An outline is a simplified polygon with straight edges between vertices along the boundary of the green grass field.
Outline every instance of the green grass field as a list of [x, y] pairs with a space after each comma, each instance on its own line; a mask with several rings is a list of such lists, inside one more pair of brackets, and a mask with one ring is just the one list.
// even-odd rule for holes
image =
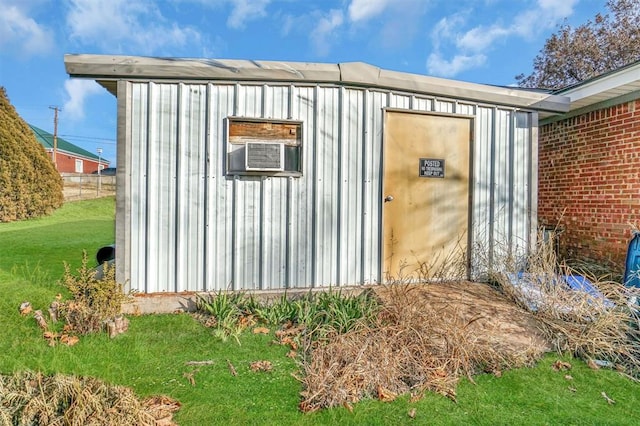
[[[183, 406], [174, 418], [180, 425], [312, 425], [316, 424], [371, 425], [425, 424], [434, 425], [634, 425], [640, 423], [640, 385], [610, 370], [590, 370], [582, 361], [565, 358], [574, 367], [568, 372], [556, 372], [550, 367], [558, 356], [550, 353], [534, 368], [507, 371], [500, 377], [482, 375], [475, 378], [476, 385], [464, 379], [459, 385], [457, 403], [438, 395], [429, 394], [416, 403], [402, 396], [391, 403], [368, 400], [354, 405], [352, 412], [345, 408], [332, 409], [305, 415], [298, 411], [300, 385], [292, 375], [298, 371], [295, 361], [285, 357], [288, 348], [272, 344], [273, 335], [241, 334], [239, 346], [233, 338], [223, 342], [213, 337], [211, 329], [204, 327], [187, 314], [133, 316], [127, 332], [111, 340], [104, 334], [83, 337], [77, 345], [48, 347], [32, 316], [19, 316], [18, 307], [22, 301], [30, 301], [36, 309], [46, 309], [57, 293], [63, 291], [58, 282], [63, 274], [63, 261], [76, 268], [81, 264], [83, 249], [88, 252], [91, 262], [98, 247], [114, 242], [114, 198], [102, 199], [69, 203], [49, 217], [17, 223], [0, 224], [0, 370], [4, 374], [27, 369], [51, 373], [58, 372], [99, 378], [114, 384], [132, 387], [140, 396], [164, 394], [179, 400]], [[258, 360], [270, 360], [275, 368], [269, 373], [252, 372], [248, 364]], [[185, 362], [211, 360], [214, 364], [192, 367]], [[237, 369], [237, 377], [230, 374], [227, 360]], [[610, 405], [602, 396], [603, 392], [616, 402]], [[407, 416], [415, 408], [415, 419]], [[187, 379], [192, 375], [195, 386]]]

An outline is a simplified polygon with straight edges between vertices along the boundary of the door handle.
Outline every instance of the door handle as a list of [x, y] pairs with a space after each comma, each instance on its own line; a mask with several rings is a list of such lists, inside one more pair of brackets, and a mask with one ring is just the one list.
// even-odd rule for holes
[[384, 198], [384, 202], [390, 202], [394, 200], [394, 197], [392, 195], [388, 195]]

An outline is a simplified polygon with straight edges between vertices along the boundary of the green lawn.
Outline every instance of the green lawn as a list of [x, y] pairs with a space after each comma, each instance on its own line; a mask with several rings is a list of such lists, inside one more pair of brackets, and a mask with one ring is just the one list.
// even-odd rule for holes
[[[313, 424], [380, 425], [416, 424], [445, 425], [471, 424], [480, 425], [634, 425], [640, 423], [640, 386], [612, 371], [589, 369], [583, 362], [562, 358], [572, 363], [571, 380], [565, 378], [566, 372], [556, 372], [550, 366], [558, 357], [550, 354], [534, 368], [505, 372], [501, 378], [490, 375], [477, 376], [475, 385], [465, 380], [459, 386], [457, 403], [438, 395], [429, 394], [416, 403], [402, 397], [391, 403], [369, 400], [354, 405], [352, 412], [343, 407], [306, 415], [297, 410], [300, 385], [291, 375], [298, 371], [295, 362], [285, 356], [287, 348], [271, 344], [274, 335], [242, 334], [239, 346], [233, 338], [223, 343], [212, 336], [212, 332], [186, 314], [131, 317], [129, 331], [111, 340], [105, 334], [83, 337], [78, 345], [48, 347], [33, 318], [19, 316], [18, 305], [27, 299], [38, 309], [45, 309], [61, 289], [57, 283], [62, 276], [65, 260], [75, 268], [80, 265], [83, 250], [87, 251], [92, 262], [96, 249], [114, 240], [114, 198], [103, 199], [68, 203], [48, 218], [0, 225], [0, 372], [9, 373], [24, 369], [92, 376], [117, 384], [131, 387], [141, 396], [165, 393], [183, 403], [175, 418], [180, 425]], [[255, 360], [270, 360], [275, 368], [269, 373], [253, 373], [248, 365]], [[214, 360], [213, 364], [196, 367], [184, 365], [189, 361]], [[230, 375], [227, 360], [235, 366], [238, 376]], [[615, 400], [616, 404], [608, 404], [601, 392]], [[185, 376], [192, 375], [195, 381], [194, 387]], [[417, 410], [413, 419], [406, 414], [413, 409]]]

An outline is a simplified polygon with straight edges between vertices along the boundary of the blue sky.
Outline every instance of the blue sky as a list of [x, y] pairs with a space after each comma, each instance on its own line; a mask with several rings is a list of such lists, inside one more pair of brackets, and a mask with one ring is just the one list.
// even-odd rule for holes
[[513, 85], [517, 74], [531, 72], [533, 60], [549, 36], [565, 21], [572, 25], [580, 25], [604, 10], [605, 0], [0, 0], [0, 85], [5, 87], [11, 102], [25, 121], [53, 133], [54, 106], [60, 107], [58, 135], [94, 153], [101, 147], [105, 157], [115, 163], [116, 139], [116, 99], [93, 81], [68, 78], [64, 68], [63, 55], [68, 53], [295, 61], [331, 63], [361, 61], [386, 69], [488, 84]]

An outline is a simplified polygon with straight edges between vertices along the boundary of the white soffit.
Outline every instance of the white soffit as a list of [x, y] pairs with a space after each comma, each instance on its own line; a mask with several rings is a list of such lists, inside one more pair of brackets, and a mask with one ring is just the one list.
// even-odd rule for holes
[[71, 77], [90, 78], [97, 81], [115, 95], [117, 80], [176, 80], [185, 81], [200, 80], [237, 81], [330, 83], [381, 88], [419, 93], [434, 96], [558, 113], [569, 111], [569, 99], [564, 95], [558, 95], [507, 87], [491, 86], [386, 70], [364, 63], [358, 62], [334, 64], [293, 62], [166, 58], [101, 55], [75, 55], [67, 54], [64, 58], [66, 70]]
[[625, 67], [618, 69], [562, 90], [554, 92], [554, 94], [568, 96], [571, 101], [570, 111], [572, 111], [602, 102], [605, 102], [640, 90], [640, 61]]

